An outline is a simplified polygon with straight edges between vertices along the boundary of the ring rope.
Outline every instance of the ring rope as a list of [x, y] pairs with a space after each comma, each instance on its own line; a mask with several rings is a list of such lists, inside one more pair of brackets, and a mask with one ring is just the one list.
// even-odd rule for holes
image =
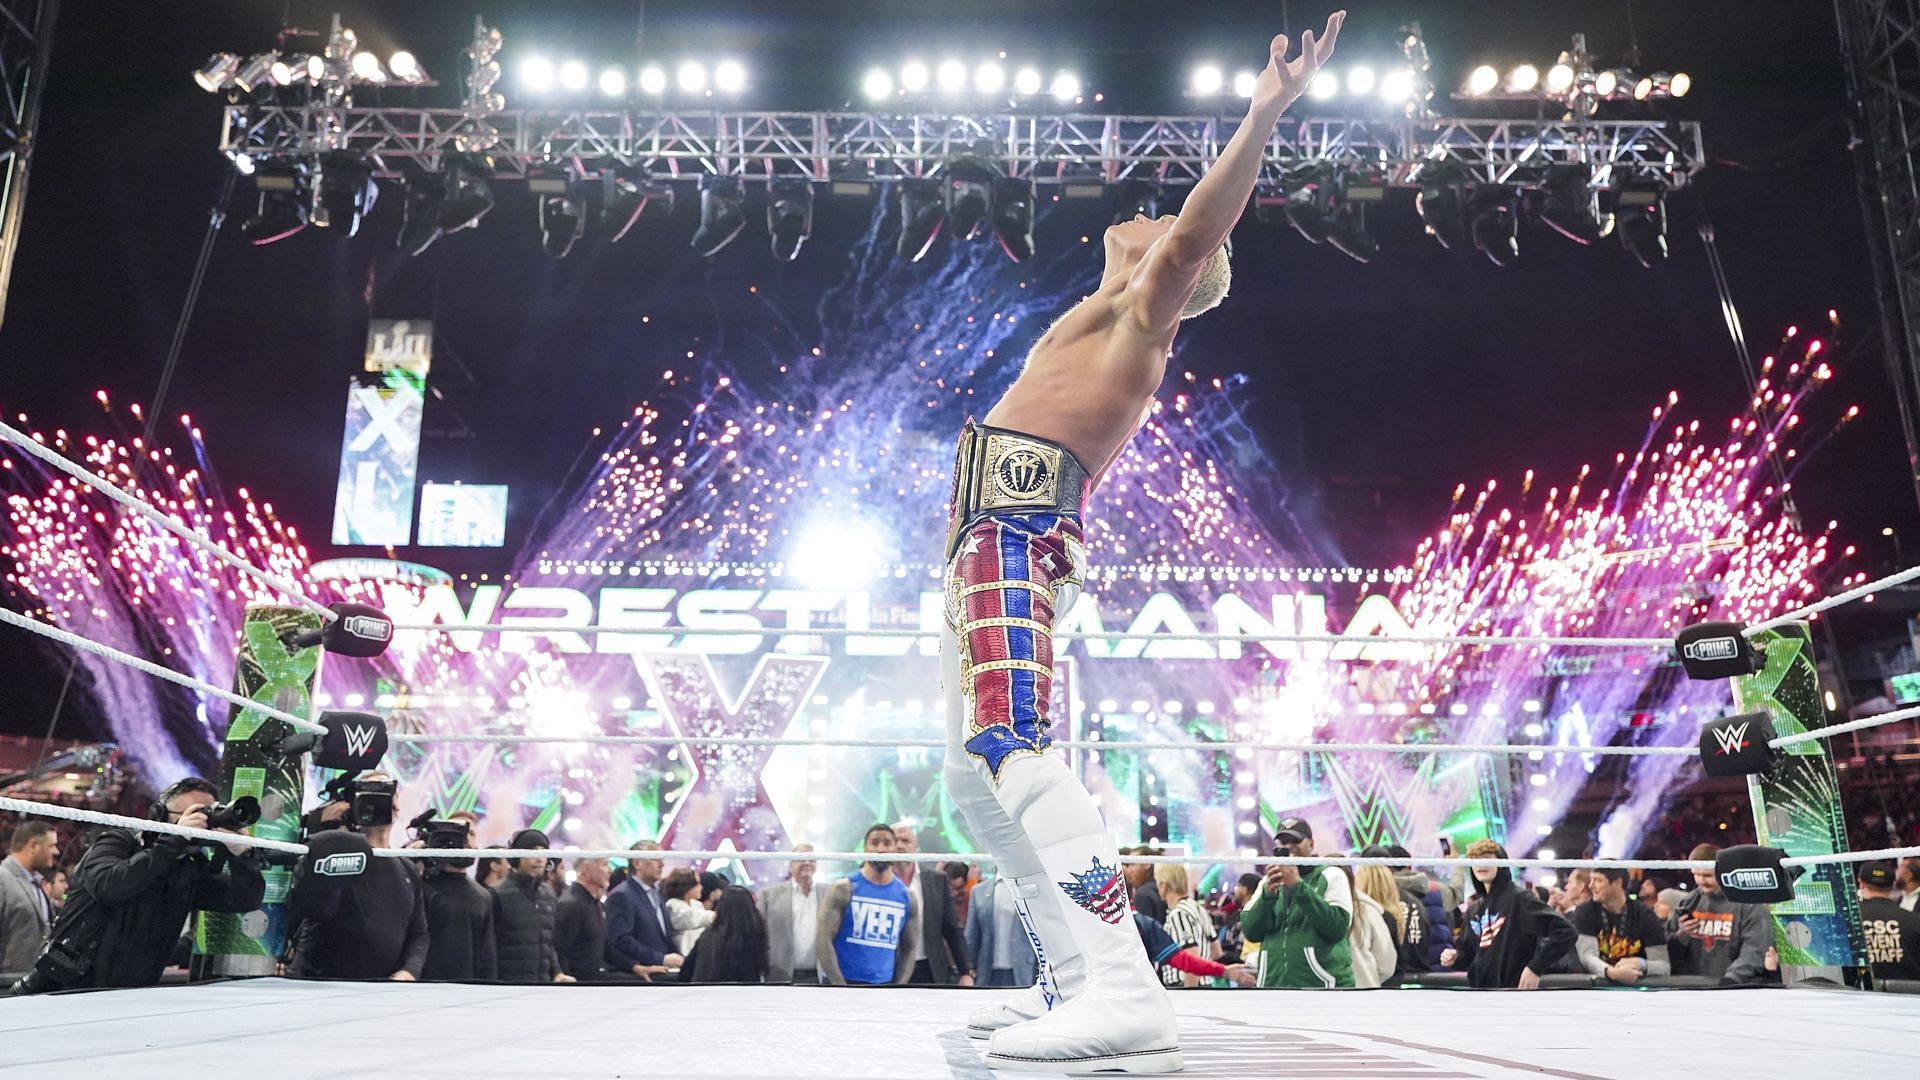
[[0, 421], [0, 440], [12, 443], [32, 455], [159, 525], [182, 540], [262, 583], [331, 622], [336, 617], [332, 611], [311, 598], [298, 583], [260, 568], [234, 554], [205, 533], [191, 528], [154, 508], [144, 500], [103, 479], [15, 428]]
[[48, 625], [0, 606], [0, 622], [11, 624], [56, 641], [106, 658], [151, 675], [283, 721], [300, 731], [324, 735], [326, 730], [323, 726], [272, 706], [244, 697], [201, 680], [161, 666], [68, 631]]
[[[861, 862], [883, 853], [891, 863], [993, 862], [989, 853], [905, 853], [713, 850], [658, 850], [563, 848], [528, 849], [506, 848], [375, 848], [373, 854], [380, 857], [427, 859], [517, 858], [577, 858], [670, 859], [689, 861], [800, 861]], [[1705, 860], [1577, 859], [1354, 856], [1276, 856], [1244, 851], [1123, 857], [1124, 861], [1148, 864], [1238, 864], [1312, 866], [1363, 865], [1441, 867], [1476, 867], [1596, 869], [1613, 868], [1668, 870], [1712, 869], [1715, 863]], [[224, 844], [232, 844], [305, 855], [306, 845], [232, 833], [182, 827], [176, 824], [1, 796], [0, 809], [146, 832], [158, 832]], [[1920, 856], [1920, 846], [1785, 858], [1783, 864], [1790, 867], [1858, 863]]]
[[1823, 612], [1885, 589], [1920, 578], [1920, 566], [1915, 566], [1824, 599], [1747, 628], [1746, 633], [1751, 636]]

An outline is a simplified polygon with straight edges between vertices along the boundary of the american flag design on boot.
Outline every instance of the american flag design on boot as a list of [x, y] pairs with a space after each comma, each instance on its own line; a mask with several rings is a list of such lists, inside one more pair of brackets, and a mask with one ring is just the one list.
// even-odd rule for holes
[[967, 712], [967, 751], [984, 762], [996, 780], [1006, 760], [1015, 753], [1046, 753], [1053, 744], [1048, 730], [1053, 668], [1052, 632], [1057, 588], [1081, 584], [1083, 556], [1081, 528], [1072, 515], [1056, 513], [1007, 513], [984, 518], [968, 528], [950, 566], [946, 584], [947, 616], [959, 642], [961, 691]]
[[1123, 879], [1118, 869], [1104, 864], [1095, 855], [1089, 872], [1072, 874], [1074, 880], [1058, 883], [1064, 892], [1078, 905], [1110, 925], [1118, 923], [1129, 913], [1130, 905]]

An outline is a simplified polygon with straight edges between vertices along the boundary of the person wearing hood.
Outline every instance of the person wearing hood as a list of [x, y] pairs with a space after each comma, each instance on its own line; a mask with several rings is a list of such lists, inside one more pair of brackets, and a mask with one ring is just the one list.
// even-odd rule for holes
[[1392, 874], [1400, 895], [1401, 924], [1404, 930], [1400, 945], [1400, 974], [1430, 972], [1440, 965], [1441, 952], [1454, 944], [1451, 921], [1439, 890], [1427, 874], [1412, 867], [1410, 854], [1404, 846], [1393, 845], [1388, 847], [1370, 846], [1363, 854], [1368, 857], [1389, 857], [1409, 860], [1407, 865], [1392, 867]]
[[[545, 883], [549, 867], [545, 855], [512, 859], [510, 875], [492, 886], [498, 979], [507, 983], [575, 982], [574, 978], [561, 971], [555, 941], [557, 902]], [[550, 848], [548, 837], [538, 829], [524, 829], [514, 835], [509, 846], [517, 850], [538, 850]]]
[[[1518, 887], [1507, 867], [1472, 867], [1475, 896], [1455, 946], [1442, 951], [1441, 966], [1468, 972], [1471, 987], [1538, 989], [1541, 977], [1575, 946], [1578, 935], [1573, 925], [1541, 901], [1532, 891]], [[1508, 858], [1506, 850], [1493, 840], [1478, 840], [1467, 848], [1467, 859]]]

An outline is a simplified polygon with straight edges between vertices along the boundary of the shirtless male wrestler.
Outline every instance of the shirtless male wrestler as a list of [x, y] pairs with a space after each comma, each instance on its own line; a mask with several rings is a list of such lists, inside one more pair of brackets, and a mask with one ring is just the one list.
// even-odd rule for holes
[[1084, 580], [1083, 516], [1092, 491], [1138, 429], [1160, 383], [1181, 321], [1218, 305], [1228, 289], [1229, 269], [1224, 244], [1255, 187], [1265, 146], [1281, 116], [1331, 56], [1345, 13], [1337, 12], [1319, 37], [1303, 34], [1301, 57], [1288, 62], [1288, 38], [1274, 37], [1246, 117], [1211, 169], [1195, 184], [1179, 216], [1137, 217], [1104, 233], [1105, 269], [1099, 287], [1045, 332], [1014, 384], [981, 425], [969, 421], [959, 443], [947, 559], [943, 667], [948, 737], [944, 776], [950, 795], [1015, 889], [1020, 914], [1042, 964], [1035, 987], [969, 1018], [969, 1034], [990, 1040], [987, 1062], [998, 1069], [1042, 1071], [1164, 1073], [1183, 1067], [1175, 1015], [1141, 945], [1120, 871], [1116, 843], [1090, 794], [1052, 747], [1047, 728], [1055, 617], [1072, 608]]

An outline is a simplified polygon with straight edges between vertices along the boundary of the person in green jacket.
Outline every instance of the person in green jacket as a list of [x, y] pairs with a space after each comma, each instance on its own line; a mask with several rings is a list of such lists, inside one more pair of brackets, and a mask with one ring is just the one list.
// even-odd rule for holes
[[[1271, 868], [1240, 920], [1246, 939], [1259, 942], [1262, 961], [1261, 987], [1332, 988], [1354, 986], [1348, 939], [1354, 905], [1345, 875], [1325, 866], [1297, 867], [1288, 865]], [[1283, 818], [1276, 830], [1276, 842], [1293, 856], [1314, 855], [1312, 829], [1302, 818]]]

